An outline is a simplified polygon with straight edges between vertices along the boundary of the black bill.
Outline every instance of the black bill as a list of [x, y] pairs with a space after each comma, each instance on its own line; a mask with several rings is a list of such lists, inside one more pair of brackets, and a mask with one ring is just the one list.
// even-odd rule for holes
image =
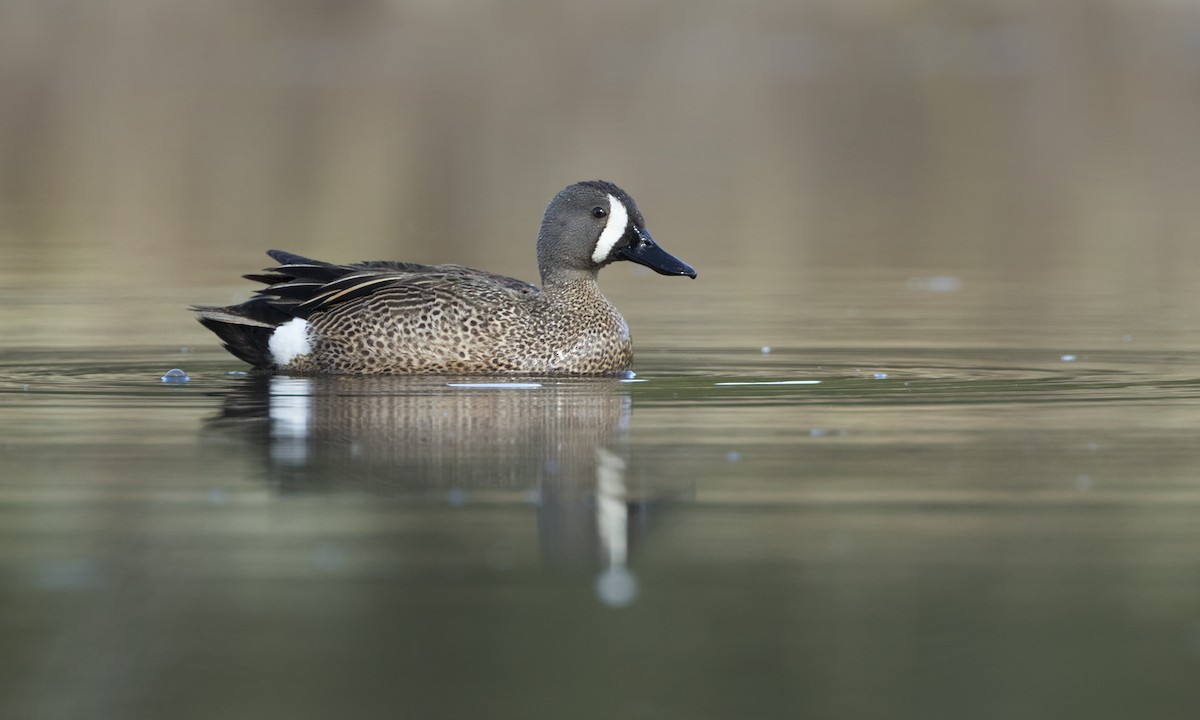
[[619, 250], [617, 254], [622, 258], [645, 266], [663, 275], [675, 275], [688, 276], [694, 279], [697, 275], [696, 271], [688, 264], [678, 259], [659, 247], [647, 231], [643, 230], [637, 230], [634, 242], [628, 246]]

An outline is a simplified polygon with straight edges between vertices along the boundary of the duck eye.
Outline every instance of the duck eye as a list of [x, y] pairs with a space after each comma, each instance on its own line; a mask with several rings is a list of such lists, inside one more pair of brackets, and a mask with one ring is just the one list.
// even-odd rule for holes
[[606, 209], [602, 207], [598, 206], [592, 209], [592, 213], [593, 217], [597, 218], [601, 218], [605, 217], [608, 213]]

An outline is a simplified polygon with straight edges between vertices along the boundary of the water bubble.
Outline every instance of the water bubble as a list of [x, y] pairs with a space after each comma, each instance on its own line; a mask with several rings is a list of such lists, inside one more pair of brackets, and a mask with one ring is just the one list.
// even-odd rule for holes
[[1078, 356], [1071, 354], [1065, 354], [1060, 357], [1061, 362], [1072, 362], [1076, 360]]
[[185, 383], [191, 379], [183, 369], [175, 368], [170, 370], [160, 378], [163, 383]]
[[605, 606], [617, 608], [629, 606], [636, 598], [638, 593], [638, 583], [636, 578], [626, 567], [611, 567], [599, 574], [595, 583], [595, 589], [597, 597]]
[[771, 347], [765, 345], [761, 347], [760, 352], [763, 354], [767, 354], [771, 353]]
[[887, 379], [889, 373], [883, 372], [875, 372], [872, 378], [880, 380], [883, 379]]
[[727, 462], [731, 464], [735, 464], [739, 462], [741, 458], [741, 453], [737, 451], [729, 451], [726, 455]]

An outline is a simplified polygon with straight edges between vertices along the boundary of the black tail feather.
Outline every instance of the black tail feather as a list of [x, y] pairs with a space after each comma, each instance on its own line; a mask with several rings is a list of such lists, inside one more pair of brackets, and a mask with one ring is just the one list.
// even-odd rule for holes
[[314, 260], [305, 256], [277, 249], [270, 249], [266, 254], [281, 265], [311, 265], [331, 267], [336, 267], [331, 264], [321, 261]]
[[197, 314], [199, 322], [212, 331], [221, 339], [225, 348], [232, 354], [257, 368], [269, 368], [274, 364], [269, 349], [269, 340], [276, 327], [294, 317], [273, 306], [266, 297], [259, 297], [237, 305], [225, 307], [209, 307], [199, 306], [192, 308]]
[[[278, 326], [297, 317], [304, 318], [323, 306], [316, 299], [333, 287], [342, 301], [358, 297], [354, 287], [362, 282], [362, 277], [347, 277], [365, 272], [421, 272], [431, 268], [420, 264], [385, 261], [370, 261], [344, 265], [335, 265], [296, 254], [274, 249], [266, 253], [280, 265], [242, 276], [267, 285], [247, 302], [227, 307], [193, 307], [200, 322], [219, 337], [228, 351], [257, 368], [270, 368], [274, 365], [269, 348], [270, 337]], [[374, 288], [377, 283], [372, 282], [360, 289]], [[345, 288], [334, 284], [345, 278]]]

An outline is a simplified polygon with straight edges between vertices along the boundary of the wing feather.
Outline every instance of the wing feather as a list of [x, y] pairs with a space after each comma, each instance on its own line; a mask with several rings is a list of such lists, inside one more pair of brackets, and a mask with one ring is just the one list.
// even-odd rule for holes
[[536, 286], [518, 279], [456, 265], [426, 265], [396, 261], [366, 261], [340, 266], [277, 250], [270, 250], [268, 254], [281, 265], [244, 277], [266, 284], [255, 296], [291, 316], [306, 318], [315, 313], [329, 312], [375, 295], [385, 297], [393, 310], [415, 311], [448, 298], [461, 298], [477, 291], [484, 293], [500, 291], [519, 300], [541, 293]]

